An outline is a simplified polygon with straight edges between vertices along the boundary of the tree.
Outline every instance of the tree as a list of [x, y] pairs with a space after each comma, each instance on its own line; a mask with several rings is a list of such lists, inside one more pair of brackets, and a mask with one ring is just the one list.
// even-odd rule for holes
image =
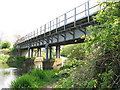
[[11, 44], [9, 41], [5, 41], [1, 43], [1, 49], [10, 48]]

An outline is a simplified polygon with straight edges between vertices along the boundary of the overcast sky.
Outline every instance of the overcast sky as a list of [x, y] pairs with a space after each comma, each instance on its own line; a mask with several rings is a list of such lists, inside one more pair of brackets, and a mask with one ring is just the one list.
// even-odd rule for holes
[[61, 15], [77, 6], [88, 0], [0, 0], [0, 38], [1, 36], [3, 40], [7, 40], [13, 43], [15, 38], [14, 35], [19, 34], [22, 36], [28, 33], [33, 31], [43, 25], [51, 20], [56, 18], [56, 17]]

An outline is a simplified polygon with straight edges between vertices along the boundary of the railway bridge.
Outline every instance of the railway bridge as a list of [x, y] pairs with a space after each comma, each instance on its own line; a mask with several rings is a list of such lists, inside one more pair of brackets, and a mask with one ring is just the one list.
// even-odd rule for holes
[[86, 26], [87, 27], [90, 25], [95, 24], [95, 23], [92, 18], [92, 16], [96, 15], [97, 12], [101, 9], [99, 5], [91, 0], [92, 1], [88, 1], [73, 9], [67, 12], [60, 16], [55, 18], [55, 19], [50, 21], [37, 29], [34, 31], [29, 33], [18, 40], [17, 41], [16, 43], [17, 49], [18, 47], [20, 51], [25, 50], [27, 50], [28, 56], [28, 58], [33, 57], [33, 49], [36, 48], [37, 48], [37, 56], [40, 57], [41, 57], [41, 48], [45, 48], [46, 54], [46, 60], [52, 58], [52, 47], [55, 46], [56, 46], [56, 58], [60, 58], [60, 46], [63, 45], [79, 43], [83, 43], [84, 42], [84, 38], [81, 38], [87, 35], [89, 35], [92, 33], [88, 33], [86, 30]]

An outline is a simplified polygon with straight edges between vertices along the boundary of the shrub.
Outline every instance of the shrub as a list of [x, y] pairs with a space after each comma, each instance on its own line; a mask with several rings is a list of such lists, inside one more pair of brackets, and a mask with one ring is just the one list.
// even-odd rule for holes
[[79, 59], [83, 59], [84, 57], [85, 51], [82, 45], [83, 44], [77, 44], [75, 45], [74, 45], [73, 49], [69, 52], [71, 53], [66, 56], [69, 58], [74, 58], [78, 60]]
[[9, 60], [7, 59], [11, 56], [7, 55], [2, 55], [1, 57], [0, 55], [0, 60]]
[[9, 41], [5, 41], [1, 43], [1, 49], [8, 48], [10, 48], [11, 44]]
[[23, 75], [22, 77], [18, 77], [15, 81], [12, 82], [11, 87], [14, 88], [32, 88], [34, 86], [32, 82], [34, 80], [32, 78], [34, 77], [31, 77], [27, 74]]
[[66, 57], [70, 58], [83, 59], [85, 53], [85, 49], [84, 51], [82, 44], [75, 44], [73, 45], [68, 45], [64, 46], [64, 47], [61, 52], [61, 55]]
[[70, 45], [68, 45], [64, 46], [64, 47], [61, 52], [61, 55], [67, 57], [71, 52], [76, 45], [74, 44]]
[[17, 49], [14, 43], [13, 46], [13, 47], [9, 49], [11, 52], [15, 51]]
[[31, 75], [37, 77], [39, 77], [39, 79], [44, 80], [48, 80], [48, 78], [45, 72], [45, 71], [42, 70], [38, 68], [36, 70], [35, 68], [32, 72], [31, 70]]

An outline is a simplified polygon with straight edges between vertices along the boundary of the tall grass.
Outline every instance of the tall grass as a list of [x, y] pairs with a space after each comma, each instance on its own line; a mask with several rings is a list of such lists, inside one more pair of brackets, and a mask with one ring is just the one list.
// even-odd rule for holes
[[12, 82], [12, 86], [10, 87], [15, 88], [30, 88], [34, 86], [32, 82], [33, 82], [33, 77], [30, 77], [30, 75], [26, 74], [24, 76], [16, 78], [18, 79]]
[[11, 83], [11, 88], [42, 88], [51, 83], [59, 79], [61, 77], [54, 77], [55, 73], [59, 71], [55, 70], [42, 70], [38, 68], [37, 68], [33, 70], [28, 74], [25, 74], [21, 77], [19, 77], [14, 81]]

